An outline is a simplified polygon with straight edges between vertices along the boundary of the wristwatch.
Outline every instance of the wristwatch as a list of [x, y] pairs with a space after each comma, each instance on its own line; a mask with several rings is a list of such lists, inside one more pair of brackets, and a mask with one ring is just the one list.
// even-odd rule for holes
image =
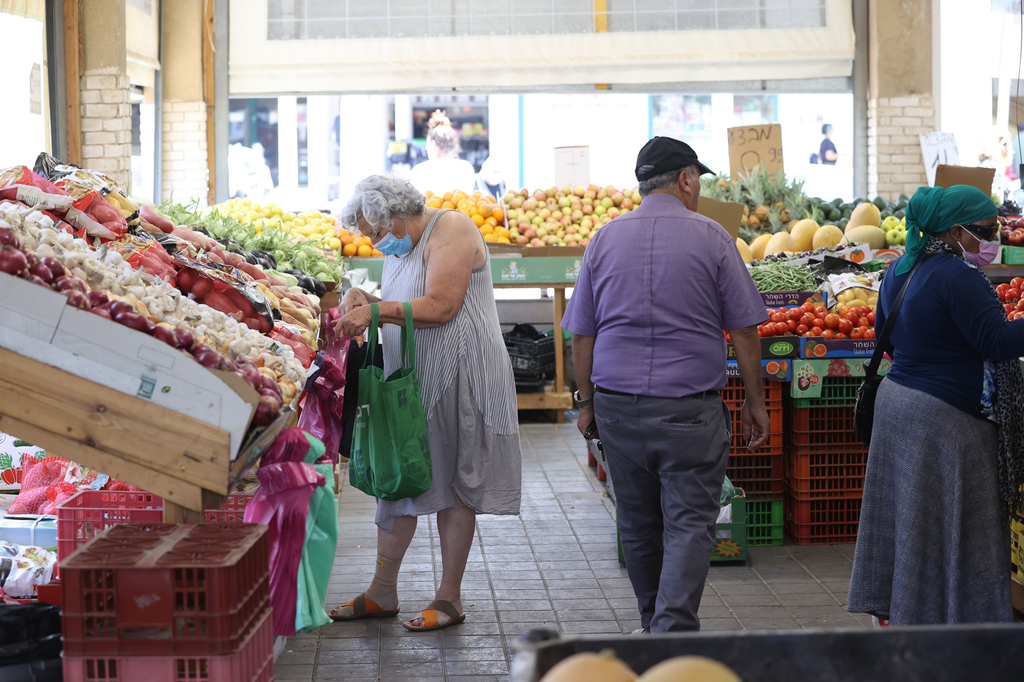
[[573, 394], [573, 398], [575, 402], [578, 407], [585, 407], [589, 406], [593, 403], [594, 399], [593, 395], [589, 398], [584, 400], [580, 398], [578, 389]]

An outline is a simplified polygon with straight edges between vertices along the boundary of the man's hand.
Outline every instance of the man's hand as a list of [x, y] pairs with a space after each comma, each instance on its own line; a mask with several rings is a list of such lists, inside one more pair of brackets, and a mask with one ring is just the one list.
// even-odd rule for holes
[[757, 407], [752, 407], [746, 400], [741, 409], [741, 418], [744, 438], [748, 441], [748, 451], [753, 451], [761, 447], [767, 440], [770, 434], [770, 420], [766, 409], [763, 404]]
[[577, 424], [579, 430], [586, 438], [588, 430], [593, 426], [593, 429], [590, 435], [590, 439], [595, 439], [599, 437], [596, 426], [594, 411], [594, 407], [592, 404], [588, 406], [579, 408], [579, 418]]

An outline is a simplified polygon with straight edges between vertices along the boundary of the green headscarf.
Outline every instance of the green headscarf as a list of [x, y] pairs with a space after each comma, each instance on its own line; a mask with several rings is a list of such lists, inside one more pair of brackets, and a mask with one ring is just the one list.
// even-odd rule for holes
[[976, 187], [964, 185], [957, 185], [949, 188], [935, 187], [920, 187], [910, 201], [906, 211], [906, 254], [897, 265], [895, 275], [901, 275], [909, 271], [925, 248], [930, 237], [949, 230], [953, 224], [967, 224], [997, 216], [997, 210], [991, 198]]

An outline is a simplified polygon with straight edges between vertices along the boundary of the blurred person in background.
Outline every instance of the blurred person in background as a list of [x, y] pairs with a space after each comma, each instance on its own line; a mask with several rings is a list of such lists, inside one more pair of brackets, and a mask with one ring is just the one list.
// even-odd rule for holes
[[978, 167], [995, 169], [992, 187], [992, 194], [997, 196], [1001, 202], [1007, 198], [1011, 192], [1020, 186], [1013, 183], [1016, 177], [1012, 167], [1013, 157], [1012, 140], [1007, 132], [995, 130], [982, 143], [978, 157]]
[[818, 157], [819, 157], [819, 163], [825, 165], [835, 165], [838, 158], [837, 150], [834, 144], [830, 139], [833, 132], [833, 125], [826, 123], [822, 127], [821, 132], [824, 137], [820, 145]]
[[409, 175], [409, 180], [416, 189], [423, 193], [430, 192], [439, 196], [460, 190], [468, 194], [476, 190], [477, 176], [472, 164], [460, 158], [461, 145], [458, 132], [453, 128], [447, 116], [442, 111], [434, 111], [428, 123], [427, 148], [428, 160], [413, 167]]
[[499, 200], [502, 198], [506, 191], [506, 183], [504, 179], [504, 172], [502, 164], [497, 160], [495, 156], [491, 155], [483, 162], [477, 181], [477, 187], [483, 194], [492, 196]]

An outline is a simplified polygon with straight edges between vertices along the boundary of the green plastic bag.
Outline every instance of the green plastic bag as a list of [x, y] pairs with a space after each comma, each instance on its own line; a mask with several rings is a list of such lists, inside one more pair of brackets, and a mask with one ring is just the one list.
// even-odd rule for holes
[[328, 483], [316, 489], [311, 497], [306, 526], [306, 535], [299, 567], [295, 631], [310, 632], [319, 626], [332, 622], [324, 606], [337, 547], [338, 518], [336, 502], [331, 485], [334, 475], [332, 464], [314, 464], [324, 452], [324, 445], [310, 434], [305, 434], [313, 446], [304, 459], [305, 463], [312, 464]]
[[[373, 366], [374, 353], [382, 352], [378, 342], [379, 305], [371, 303], [371, 320], [366, 358], [359, 374], [357, 413], [353, 430], [351, 460], [349, 464], [350, 482], [353, 487], [380, 499], [391, 501], [418, 496], [428, 490], [431, 484], [431, 469], [428, 434], [419, 385], [415, 370], [415, 353], [411, 303], [404, 304], [405, 324], [401, 336], [402, 367], [385, 379], [382, 369]], [[408, 353], [408, 366], [404, 365]]]

